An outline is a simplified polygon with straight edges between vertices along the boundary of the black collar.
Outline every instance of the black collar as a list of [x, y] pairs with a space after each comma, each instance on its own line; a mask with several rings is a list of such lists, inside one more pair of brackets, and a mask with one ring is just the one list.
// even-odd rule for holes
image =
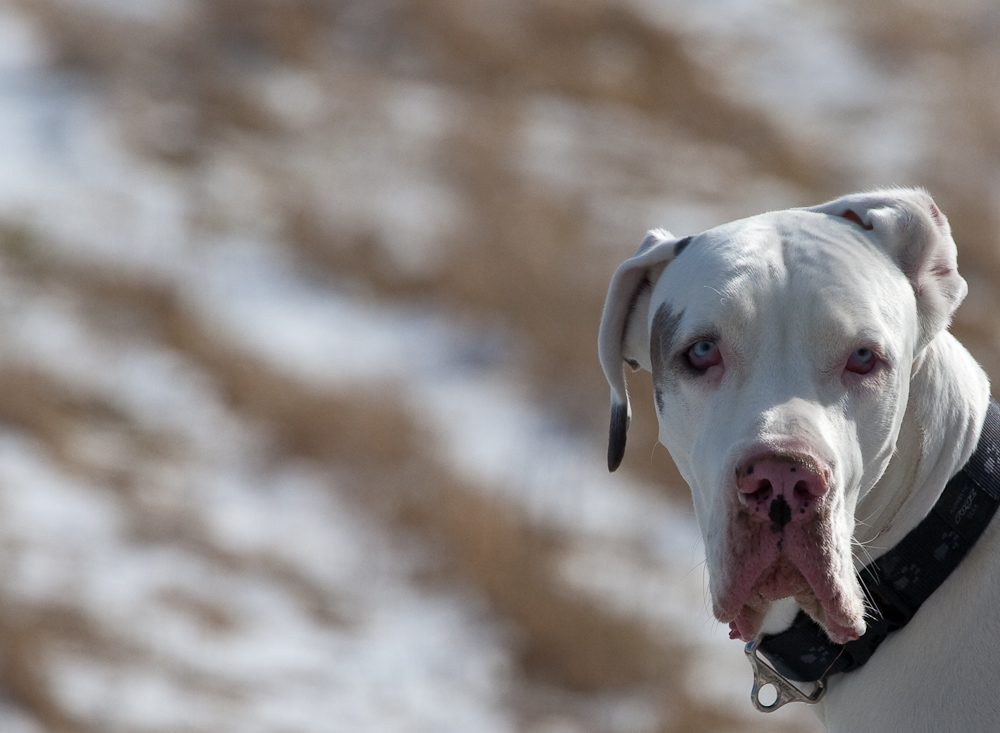
[[835, 673], [850, 672], [866, 663], [887, 635], [906, 625], [922, 604], [944, 581], [957, 566], [984, 530], [1000, 504], [1000, 405], [991, 397], [981, 435], [974, 453], [966, 464], [948, 483], [931, 513], [896, 546], [859, 572], [860, 583], [868, 592], [867, 632], [859, 639], [842, 645], [832, 643], [816, 622], [800, 610], [790, 629], [763, 638], [758, 648], [777, 671], [790, 680], [815, 682]]

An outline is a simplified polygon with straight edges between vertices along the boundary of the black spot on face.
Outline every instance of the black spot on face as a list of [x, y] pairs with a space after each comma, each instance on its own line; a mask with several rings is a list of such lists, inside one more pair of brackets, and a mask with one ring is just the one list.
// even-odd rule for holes
[[791, 521], [792, 511], [790, 506], [784, 496], [779, 495], [771, 503], [768, 516], [771, 521], [771, 531], [775, 533], [782, 531], [785, 526]]
[[660, 389], [669, 389], [674, 379], [671, 375], [669, 367], [670, 356], [674, 348], [678, 330], [684, 311], [674, 312], [668, 304], [664, 303], [659, 306], [652, 321], [650, 337], [650, 355], [652, 371], [654, 382]]

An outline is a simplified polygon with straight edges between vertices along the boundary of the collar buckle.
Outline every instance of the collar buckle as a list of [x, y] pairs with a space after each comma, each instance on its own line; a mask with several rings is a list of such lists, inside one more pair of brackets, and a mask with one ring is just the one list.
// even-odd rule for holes
[[[786, 704], [793, 702], [801, 702], [807, 704], [816, 704], [822, 699], [826, 692], [825, 678], [819, 680], [814, 683], [816, 687], [812, 693], [806, 694], [762, 659], [756, 652], [762, 640], [758, 639], [745, 645], [745, 653], [753, 670], [754, 680], [750, 698], [754, 706], [761, 712], [774, 712]], [[760, 692], [766, 685], [774, 688], [776, 692], [775, 700], [768, 705], [760, 700]]]

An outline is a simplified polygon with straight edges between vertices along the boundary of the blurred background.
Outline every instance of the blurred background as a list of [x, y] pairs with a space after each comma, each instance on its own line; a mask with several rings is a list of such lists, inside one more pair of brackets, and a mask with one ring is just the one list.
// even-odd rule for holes
[[1000, 9], [988, 0], [845, 0], [0, 0], [0, 730], [7, 732], [655, 733], [818, 730], [802, 706], [764, 717], [749, 706], [750, 674], [739, 645], [709, 615], [701, 547], [685, 487], [656, 439], [647, 375], [631, 376], [635, 414], [625, 465], [611, 477], [605, 467], [608, 392], [595, 355], [600, 312], [610, 274], [654, 225], [682, 235], [768, 209], [814, 204], [842, 193], [887, 184], [925, 185], [951, 220], [970, 294], [952, 327], [992, 375], [1000, 375], [1000, 85]]

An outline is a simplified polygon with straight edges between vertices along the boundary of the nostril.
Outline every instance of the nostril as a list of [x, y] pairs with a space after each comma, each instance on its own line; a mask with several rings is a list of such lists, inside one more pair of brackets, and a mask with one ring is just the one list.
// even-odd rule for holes
[[756, 488], [754, 491], [745, 493], [748, 501], [752, 501], [760, 504], [768, 500], [771, 496], [773, 492], [773, 487], [770, 481], [766, 479], [762, 479], [756, 484]]
[[793, 490], [795, 498], [802, 500], [807, 500], [812, 497], [812, 493], [806, 481], [800, 479], [794, 486]]

